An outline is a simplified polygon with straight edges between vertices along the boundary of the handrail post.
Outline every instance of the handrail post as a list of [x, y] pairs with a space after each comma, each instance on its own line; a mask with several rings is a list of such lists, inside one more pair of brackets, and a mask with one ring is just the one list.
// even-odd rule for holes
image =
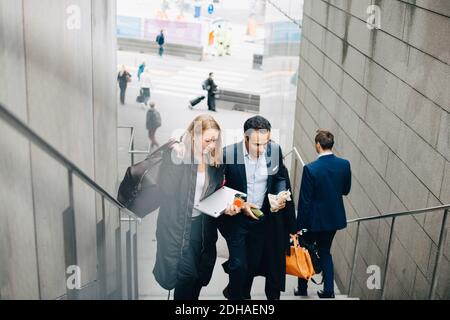
[[122, 212], [119, 208], [118, 221], [118, 226], [115, 231], [115, 237], [116, 259], [116, 276], [117, 286], [116, 291], [117, 289], [118, 295], [116, 295], [122, 299], [124, 298], [123, 290], [122, 265], [122, 235], [121, 216]]
[[139, 289], [138, 282], [139, 284], [138, 271], [138, 244], [137, 240], [138, 228], [138, 222], [136, 221], [134, 222], [135, 228], [135, 232], [133, 236], [133, 244], [134, 250], [133, 254], [134, 258], [134, 290], [134, 298], [135, 300], [139, 300]]
[[128, 300], [132, 300], [133, 293], [132, 288], [133, 284], [132, 279], [132, 271], [133, 273], [132, 266], [132, 253], [131, 232], [131, 220], [129, 220], [128, 223], [128, 229], [126, 232], [126, 262], [127, 284], [127, 298]]
[[443, 253], [442, 245], [444, 242], [446, 235], [446, 229], [447, 219], [449, 211], [449, 209], [445, 209], [440, 232], [439, 240], [435, 263], [433, 272], [432, 281], [429, 294], [429, 300], [431, 300], [435, 299], [436, 292], [437, 288], [437, 276], [439, 268]]
[[[76, 226], [74, 204], [73, 172], [71, 169], [68, 169], [68, 182], [69, 202], [69, 206], [63, 213], [63, 230], [64, 244], [65, 266], [66, 291], [68, 300], [74, 300], [78, 299], [78, 290], [81, 288], [72, 287], [73, 283], [69, 286], [69, 278], [73, 277], [72, 273], [74, 270], [71, 268], [75, 267], [75, 272], [79, 271], [78, 268], [77, 245], [76, 236]], [[75, 277], [75, 283], [79, 279], [76, 275]]]
[[392, 219], [388, 245], [386, 262], [385, 264], [383, 282], [382, 286], [381, 299], [383, 300], [385, 299], [386, 287], [388, 271], [389, 261], [390, 263], [391, 252], [393, 237], [394, 226], [395, 224], [396, 218], [395, 215]]
[[[294, 157], [294, 178], [293, 183], [294, 187], [292, 191], [292, 195], [294, 196], [296, 195], [297, 187], [297, 175], [298, 165], [298, 161], [296, 157]], [[295, 187], [295, 191], [294, 189]]]
[[106, 270], [106, 220], [105, 222], [106, 217], [105, 210], [105, 199], [103, 195], [101, 198], [102, 216], [101, 220], [97, 224], [97, 259], [98, 263], [97, 272], [97, 278], [99, 282], [99, 289], [101, 299], [107, 299]]
[[135, 162], [134, 161], [134, 127], [131, 127], [131, 151], [130, 149], [131, 155], [131, 165], [133, 166]]
[[356, 257], [359, 241], [360, 222], [358, 222], [357, 225], [357, 229], [355, 241], [354, 252], [353, 251], [352, 267], [349, 281], [348, 290], [348, 295], [350, 296], [352, 286], [353, 282], [353, 276], [356, 266]]

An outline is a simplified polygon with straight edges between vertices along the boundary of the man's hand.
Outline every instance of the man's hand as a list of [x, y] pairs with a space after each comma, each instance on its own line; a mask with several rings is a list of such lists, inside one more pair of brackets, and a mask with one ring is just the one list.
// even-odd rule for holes
[[285, 208], [286, 204], [286, 199], [281, 198], [276, 200], [274, 199], [270, 201], [271, 211], [272, 212], [274, 213], [279, 211]]
[[225, 210], [225, 214], [230, 216], [234, 216], [240, 213], [241, 209], [235, 205], [230, 205], [232, 204], [228, 205], [226, 209]]
[[271, 209], [271, 212], [277, 212], [285, 208], [286, 204], [287, 201], [291, 201], [291, 199], [290, 195], [291, 195], [290, 191], [283, 191], [278, 194], [279, 195], [275, 195], [269, 194], [268, 196]]
[[255, 216], [253, 212], [252, 213], [251, 208], [257, 208], [259, 207], [253, 204], [249, 203], [246, 202], [243, 207], [243, 209], [242, 209], [244, 214], [249, 217], [256, 220], [259, 220], [259, 218]]

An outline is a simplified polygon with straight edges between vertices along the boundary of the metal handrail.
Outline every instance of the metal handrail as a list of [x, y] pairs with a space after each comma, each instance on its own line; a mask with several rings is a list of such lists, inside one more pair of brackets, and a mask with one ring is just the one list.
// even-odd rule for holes
[[291, 154], [294, 154], [300, 162], [302, 165], [303, 168], [305, 165], [305, 163], [303, 159], [300, 155], [297, 149], [295, 148], [297, 147], [293, 147], [293, 149], [287, 153], [284, 157], [285, 158]]
[[130, 134], [130, 138], [128, 152], [131, 156], [131, 165], [134, 165], [134, 155], [137, 154], [149, 154], [151, 150], [151, 146], [149, 142], [148, 149], [146, 150], [136, 150], [134, 149], [135, 129], [133, 126], [118, 126], [118, 129], [129, 129], [131, 130]]
[[[133, 236], [134, 254], [134, 268], [135, 286], [134, 297], [138, 298], [139, 294], [137, 283], [137, 223], [141, 223], [141, 219], [136, 215], [125, 207], [80, 169], [41, 137], [22, 121], [2, 105], [0, 103], [0, 118], [48, 155], [67, 169], [68, 173], [69, 206], [63, 213], [64, 254], [66, 267], [78, 264], [77, 246], [75, 216], [74, 203], [74, 193], [73, 176], [75, 175], [89, 187], [101, 196], [102, 216], [102, 221], [97, 223], [97, 244], [98, 266], [100, 285], [100, 296], [106, 297], [106, 253], [105, 199], [106, 199], [119, 210], [119, 225], [121, 222], [121, 213], [123, 212], [128, 216], [128, 220], [131, 228], [131, 222], [136, 222], [136, 232]], [[78, 290], [67, 288], [66, 296], [70, 299], [78, 299]], [[117, 260], [118, 272], [118, 277], [119, 289], [122, 285], [121, 264], [122, 266], [121, 258]], [[127, 236], [127, 241], [131, 242], [131, 230]], [[117, 254], [121, 257], [121, 249], [116, 247]], [[130, 288], [132, 284], [128, 281], [128, 287]], [[128, 293], [130, 299], [133, 296]]]
[[89, 186], [102, 196], [110, 201], [114, 205], [136, 220], [140, 221], [141, 219], [132, 212], [130, 211], [119, 202], [105, 190], [74, 164], [30, 128], [24, 122], [19, 119], [8, 110], [4, 106], [0, 104], [0, 117], [8, 124], [15, 129], [32, 142], [47, 154], [77, 176]]
[[441, 210], [450, 209], [450, 204], [446, 204], [448, 205], [443, 205], [439, 206], [426, 208], [407, 211], [390, 213], [376, 216], [372, 216], [354, 219], [348, 220], [347, 221], [348, 224], [363, 222], [364, 221], [377, 220], [390, 218], [402, 216], [413, 215]]
[[[448, 215], [450, 211], [450, 204], [444, 205], [407, 211], [397, 212], [380, 215], [347, 220], [348, 225], [349, 224], [357, 223], [357, 228], [356, 232], [355, 245], [353, 251], [352, 267], [348, 287], [348, 295], [350, 295], [353, 282], [353, 277], [356, 266], [356, 257], [358, 250], [360, 225], [362, 222], [386, 219], [392, 219], [391, 225], [386, 259], [384, 273], [381, 297], [383, 300], [385, 298], [387, 278], [387, 272], [391, 257], [391, 251], [393, 239], [393, 235], [396, 218], [403, 216], [410, 216], [420, 214], [428, 214], [434, 212], [443, 210], [443, 215], [439, 238], [437, 252], [434, 265], [432, 280], [428, 297], [431, 301], [435, 296], [437, 287], [437, 276], [440, 264], [443, 254], [443, 245], [447, 235], [446, 226]], [[301, 157], [297, 149], [294, 147], [285, 157], [293, 153], [300, 161], [303, 167], [305, 163]]]
[[443, 210], [443, 215], [439, 237], [437, 252], [435, 260], [430, 289], [428, 296], [429, 300], [434, 299], [437, 287], [437, 276], [440, 264], [443, 254], [443, 248], [444, 241], [447, 235], [446, 232], [446, 227], [448, 215], [450, 211], [450, 204], [446, 205], [414, 210], [380, 215], [350, 220], [346, 221], [350, 224], [357, 223], [357, 228], [356, 232], [355, 245], [353, 250], [352, 267], [348, 287], [348, 293], [350, 296], [353, 282], [353, 277], [356, 266], [356, 257], [358, 250], [360, 228], [361, 222], [385, 219], [392, 219], [390, 227], [389, 237], [386, 260], [385, 263], [383, 282], [381, 289], [381, 298], [384, 299], [386, 292], [385, 290], [387, 282], [387, 277], [391, 254], [392, 245], [394, 237], [393, 236], [395, 223], [397, 218], [403, 216], [410, 216], [418, 214], [428, 214], [434, 212]]

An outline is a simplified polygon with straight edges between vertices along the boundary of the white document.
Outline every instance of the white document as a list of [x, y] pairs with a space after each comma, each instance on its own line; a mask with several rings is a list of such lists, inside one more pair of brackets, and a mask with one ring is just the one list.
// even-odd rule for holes
[[232, 204], [234, 200], [236, 194], [238, 194], [246, 196], [246, 194], [230, 188], [224, 186], [206, 198], [200, 201], [198, 204], [194, 205], [194, 208], [206, 214], [216, 218], [223, 214], [228, 205]]

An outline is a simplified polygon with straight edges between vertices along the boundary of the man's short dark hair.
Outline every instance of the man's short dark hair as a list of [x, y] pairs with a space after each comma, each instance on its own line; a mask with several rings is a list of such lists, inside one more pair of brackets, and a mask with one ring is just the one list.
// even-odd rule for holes
[[213, 74], [213, 72], [210, 72], [209, 74], [210, 78]]
[[315, 139], [315, 144], [319, 143], [323, 150], [330, 150], [333, 148], [334, 144], [334, 135], [330, 132], [326, 130], [320, 129], [316, 131], [318, 132], [317, 133]]
[[271, 130], [271, 125], [269, 121], [265, 118], [261, 116], [255, 116], [250, 118], [245, 122], [244, 127], [244, 134], [251, 133], [249, 130], [265, 130], [268, 132], [272, 131]]

